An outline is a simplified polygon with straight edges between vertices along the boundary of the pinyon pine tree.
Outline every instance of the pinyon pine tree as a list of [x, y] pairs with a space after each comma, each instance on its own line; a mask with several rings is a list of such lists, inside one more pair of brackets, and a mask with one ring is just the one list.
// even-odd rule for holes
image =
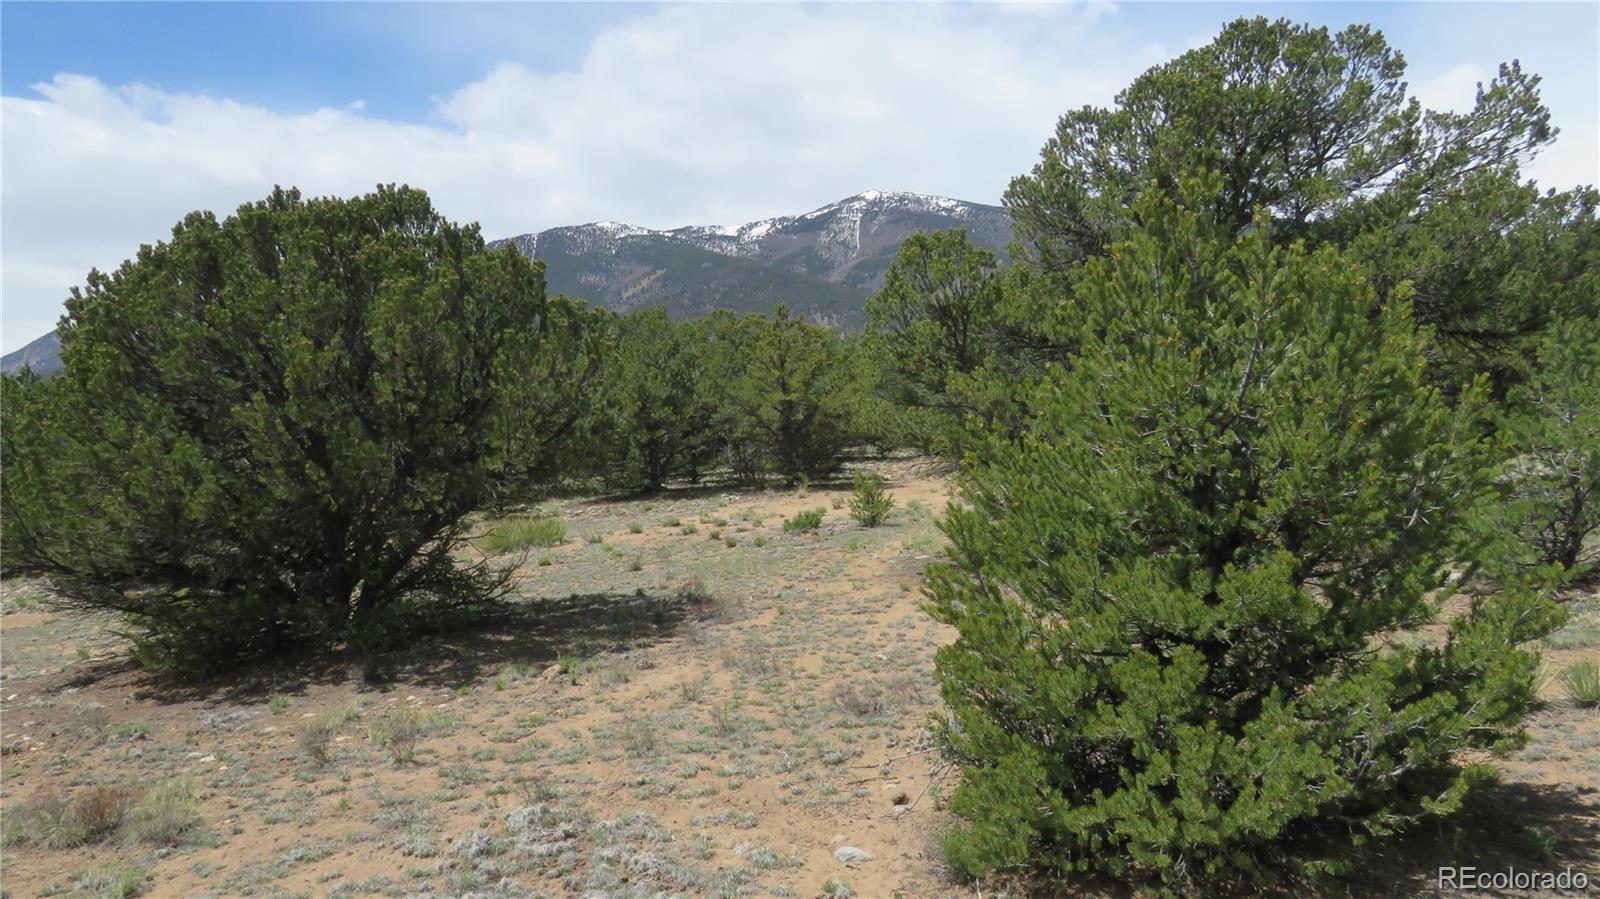
[[1503, 428], [1520, 454], [1513, 468], [1514, 502], [1508, 507], [1519, 531], [1537, 562], [1561, 564], [1568, 578], [1580, 579], [1589, 575], [1600, 558], [1600, 550], [1589, 538], [1600, 529], [1600, 336], [1600, 321], [1591, 318], [1557, 321], [1544, 337], [1532, 375], [1514, 390]]
[[90, 273], [86, 290], [75, 291], [62, 324], [64, 374], [48, 393], [29, 388], [26, 420], [7, 414], [7, 486], [6, 522], [71, 603], [125, 615], [147, 661], [198, 669], [281, 648], [342, 641], [389, 641], [484, 596], [487, 572], [459, 565], [454, 554], [472, 511], [552, 470], [580, 416], [573, 309], [545, 298], [542, 268], [508, 248], [488, 253], [476, 228], [442, 220], [421, 190], [387, 187], [357, 199], [307, 199], [283, 189], [221, 221], [209, 213], [191, 213], [171, 234], [110, 274]]
[[1447, 643], [1428, 649], [1384, 637], [1435, 620], [1449, 568], [1475, 561], [1481, 512], [1494, 487], [1494, 453], [1471, 427], [1481, 383], [1451, 409], [1425, 379], [1424, 343], [1403, 302], [1378, 303], [1362, 274], [1332, 247], [1274, 246], [1264, 215], [1240, 237], [1207, 215], [1219, 182], [1186, 182], [1183, 203], [1145, 193], [1135, 211], [1142, 226], [1079, 269], [1072, 301], [1081, 352], [1040, 386], [1035, 419], [1020, 441], [998, 440], [978, 451], [943, 526], [952, 543], [949, 561], [930, 570], [930, 611], [959, 631], [935, 663], [950, 714], [940, 738], [964, 774], [950, 807], [968, 822], [946, 841], [947, 858], [965, 872], [1024, 867], [1157, 876], [1167, 882], [1231, 883], [1270, 875], [1280, 861], [1327, 862], [1331, 839], [1360, 840], [1457, 807], [1474, 775], [1456, 764], [1458, 750], [1513, 748], [1533, 697], [1537, 655], [1518, 646], [1553, 627], [1559, 613], [1534, 590], [1508, 589], [1451, 623]]

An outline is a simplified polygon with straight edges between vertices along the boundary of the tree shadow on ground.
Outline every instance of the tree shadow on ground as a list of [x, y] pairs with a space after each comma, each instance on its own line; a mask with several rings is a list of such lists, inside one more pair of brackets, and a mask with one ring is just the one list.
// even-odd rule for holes
[[[1350, 878], [1348, 896], [1439, 895], [1455, 891], [1439, 884], [1439, 868], [1472, 866], [1485, 873], [1514, 870], [1559, 872], [1568, 867], [1587, 875], [1591, 884], [1600, 882], [1600, 791], [1591, 786], [1504, 782], [1475, 787], [1459, 814], [1423, 824], [1407, 834], [1371, 848], [1352, 859], [1356, 873]], [[1471, 891], [1480, 895], [1535, 895], [1541, 892], [1524, 890]]]
[[372, 691], [417, 686], [457, 689], [471, 685], [507, 667], [538, 668], [552, 666], [562, 654], [586, 657], [620, 653], [668, 639], [685, 625], [715, 614], [709, 598], [689, 592], [649, 593], [641, 590], [633, 593], [596, 593], [553, 598], [523, 598], [483, 604], [468, 620], [450, 630], [416, 638], [407, 646], [374, 653], [347, 648], [302, 655], [281, 655], [241, 665], [225, 673], [198, 680], [181, 680], [141, 669], [125, 658], [76, 667], [39, 686], [43, 692], [56, 692], [109, 680], [133, 692], [136, 698], [164, 704], [199, 702], [214, 704], [261, 702], [273, 693], [296, 694], [310, 686], [355, 682]]

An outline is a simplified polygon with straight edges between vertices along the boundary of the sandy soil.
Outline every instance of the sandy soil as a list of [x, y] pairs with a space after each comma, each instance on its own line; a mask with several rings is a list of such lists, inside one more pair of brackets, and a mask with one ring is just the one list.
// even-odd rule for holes
[[[3, 860], [4, 895], [281, 896], [819, 896], [904, 897], [1020, 894], [1023, 885], [952, 882], [938, 861], [937, 841], [954, 776], [931, 751], [927, 724], [938, 709], [931, 654], [951, 636], [921, 610], [921, 569], [943, 546], [933, 519], [947, 500], [948, 480], [925, 462], [882, 464], [899, 507], [888, 526], [864, 530], [849, 519], [839, 485], [800, 492], [679, 491], [635, 501], [567, 500], [546, 505], [568, 525], [564, 543], [527, 553], [513, 610], [476, 628], [372, 659], [340, 656], [251, 668], [202, 687], [172, 685], [130, 665], [109, 621], [53, 612], [43, 585], [13, 578], [0, 586], [0, 781], [5, 813], [52, 795], [71, 797], [102, 784], [140, 790], [186, 777], [197, 795], [201, 823], [170, 847], [114, 835], [101, 843], [62, 849], [12, 843]], [[1600, 882], [1600, 718], [1569, 703], [1552, 677], [1529, 747], [1503, 763], [1505, 785], [1478, 814], [1519, 867], [1573, 865]], [[1454, 829], [1400, 843], [1371, 869], [1386, 886], [1357, 892], [1430, 895], [1432, 867], [1481, 845]], [[1577, 596], [1573, 623], [1552, 641], [1549, 670], [1600, 657], [1600, 598]], [[784, 518], [815, 507], [827, 512], [818, 533], [783, 533]], [[418, 732], [412, 753], [385, 738], [408, 727]], [[325, 760], [305, 734], [326, 724]], [[860, 848], [871, 860], [840, 862], [837, 849]]]

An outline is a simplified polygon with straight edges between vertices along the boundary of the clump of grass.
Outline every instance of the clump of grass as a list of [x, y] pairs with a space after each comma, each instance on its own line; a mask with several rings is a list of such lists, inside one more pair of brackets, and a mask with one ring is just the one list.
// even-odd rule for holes
[[86, 869], [75, 874], [71, 878], [79, 890], [101, 899], [128, 899], [139, 894], [148, 875], [146, 868], [131, 864], [120, 864], [114, 866]]
[[386, 713], [372, 726], [371, 739], [374, 744], [388, 751], [393, 762], [398, 765], [411, 763], [416, 760], [418, 743], [424, 738], [443, 731], [448, 725], [448, 718], [440, 715], [423, 715], [410, 708], [399, 708]]
[[851, 516], [864, 527], [876, 527], [885, 522], [894, 506], [894, 499], [886, 493], [884, 477], [859, 471], [854, 477], [852, 496], [849, 504]]
[[299, 736], [299, 747], [308, 757], [319, 764], [326, 764], [331, 758], [332, 741], [339, 727], [334, 717], [325, 712], [303, 724]]
[[821, 894], [829, 899], [850, 899], [854, 894], [850, 888], [845, 884], [841, 882], [830, 878], [822, 885]]
[[566, 525], [561, 519], [551, 515], [535, 514], [504, 519], [495, 524], [482, 540], [484, 549], [492, 554], [529, 547], [549, 547], [559, 545], [566, 538]]
[[1588, 708], [1600, 707], [1600, 663], [1592, 662], [1582, 662], [1567, 666], [1557, 678], [1570, 697], [1579, 707]]
[[801, 532], [809, 532], [817, 530], [820, 526], [826, 510], [817, 509], [797, 513], [785, 521], [782, 528], [785, 533]]
[[43, 793], [24, 804], [8, 809], [5, 818], [4, 835], [6, 843], [31, 844], [50, 849], [72, 848], [102, 841], [118, 830], [123, 824], [133, 800], [133, 793], [127, 788], [97, 785], [69, 799], [56, 793]]
[[130, 839], [160, 846], [176, 846], [188, 834], [199, 826], [201, 820], [194, 782], [191, 778], [183, 777], [165, 781], [154, 785], [145, 791], [127, 812], [124, 829]]
[[275, 715], [281, 714], [288, 709], [291, 703], [290, 697], [281, 693], [273, 693], [268, 699], [267, 704], [269, 711]]
[[905, 693], [876, 680], [862, 682], [849, 682], [839, 685], [833, 693], [833, 700], [836, 706], [851, 716], [860, 719], [877, 717], [892, 713], [899, 708]]
[[647, 720], [634, 719], [626, 725], [621, 736], [622, 744], [629, 755], [638, 758], [648, 757], [654, 754], [659, 744], [658, 733], [653, 723]]
[[644, 530], [643, 524], [638, 522], [634, 522], [629, 525], [629, 533], [638, 534], [642, 534]]

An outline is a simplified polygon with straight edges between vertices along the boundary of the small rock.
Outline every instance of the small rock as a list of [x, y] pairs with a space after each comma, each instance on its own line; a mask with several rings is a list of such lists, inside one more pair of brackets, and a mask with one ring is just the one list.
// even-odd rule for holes
[[217, 761], [217, 756], [213, 754], [208, 754], [198, 760], [204, 763], [208, 763]]
[[848, 864], [868, 861], [874, 858], [871, 854], [861, 849], [849, 845], [839, 847], [834, 854], [838, 861]]

